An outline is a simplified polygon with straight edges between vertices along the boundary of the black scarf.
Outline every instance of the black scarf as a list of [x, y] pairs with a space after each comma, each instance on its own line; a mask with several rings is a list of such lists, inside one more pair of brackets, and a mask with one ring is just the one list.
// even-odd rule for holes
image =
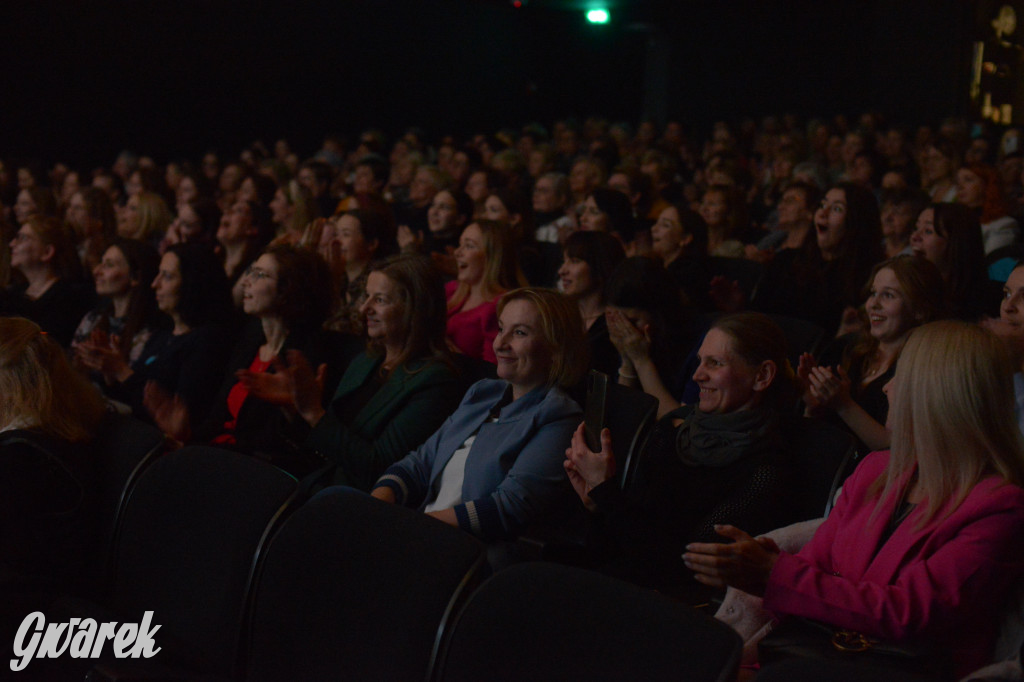
[[684, 422], [676, 429], [676, 452], [682, 462], [690, 466], [702, 466], [716, 468], [725, 467], [743, 458], [763, 451], [774, 445], [774, 436], [777, 430], [777, 415], [772, 411], [762, 407], [725, 414], [702, 413], [699, 409], [673, 411], [666, 417], [683, 418]]

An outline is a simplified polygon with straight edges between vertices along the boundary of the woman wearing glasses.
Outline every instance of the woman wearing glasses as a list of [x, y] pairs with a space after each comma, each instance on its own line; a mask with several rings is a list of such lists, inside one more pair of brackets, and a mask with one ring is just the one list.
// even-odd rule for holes
[[227, 363], [228, 371], [208, 417], [197, 423], [187, 419], [172, 403], [158, 423], [169, 434], [181, 441], [209, 442], [252, 454], [264, 453], [272, 460], [289, 445], [283, 439], [289, 415], [279, 407], [284, 399], [270, 394], [259, 398], [252, 394], [251, 386], [265, 374], [280, 371], [289, 350], [300, 350], [314, 368], [324, 364], [333, 368], [337, 365], [330, 358], [333, 344], [321, 327], [333, 305], [333, 290], [327, 265], [316, 253], [306, 249], [282, 244], [269, 247], [249, 266], [240, 279], [243, 311], [252, 318], [247, 324]]

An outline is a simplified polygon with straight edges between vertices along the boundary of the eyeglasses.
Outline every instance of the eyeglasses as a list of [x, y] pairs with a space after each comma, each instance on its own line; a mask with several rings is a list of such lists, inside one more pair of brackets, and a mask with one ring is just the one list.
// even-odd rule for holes
[[243, 273], [244, 277], [257, 281], [265, 279], [276, 280], [277, 278], [266, 271], [250, 265]]

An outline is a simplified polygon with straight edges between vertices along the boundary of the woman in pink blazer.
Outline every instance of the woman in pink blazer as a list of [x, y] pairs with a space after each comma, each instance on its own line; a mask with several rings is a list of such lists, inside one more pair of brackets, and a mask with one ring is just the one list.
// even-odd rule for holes
[[734, 587], [764, 597], [764, 606], [778, 616], [798, 615], [894, 642], [927, 642], [951, 654], [958, 677], [989, 662], [995, 641], [999, 607], [1007, 599], [1010, 585], [1024, 573], [1024, 450], [1013, 412], [1012, 365], [998, 339], [975, 325], [951, 321], [926, 324], [911, 334], [894, 377], [885, 388], [891, 405], [887, 426], [892, 432], [892, 450], [870, 454], [847, 481], [834, 511], [799, 554], [781, 553], [770, 539], [754, 539], [734, 527], [721, 527], [720, 534], [735, 541], [729, 544], [691, 544], [683, 559], [703, 584]]

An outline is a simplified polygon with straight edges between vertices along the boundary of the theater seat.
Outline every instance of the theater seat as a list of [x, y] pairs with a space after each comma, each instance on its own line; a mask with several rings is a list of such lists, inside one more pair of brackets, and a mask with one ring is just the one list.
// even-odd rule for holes
[[98, 668], [109, 679], [132, 679], [132, 669], [161, 670], [160, 675], [138, 673], [144, 678], [170, 675], [168, 669], [184, 669], [191, 678], [213, 675], [229, 678], [237, 672], [238, 646], [253, 568], [272, 529], [297, 500], [299, 484], [292, 476], [261, 460], [213, 447], [195, 446], [164, 455], [146, 469], [128, 495], [115, 552], [112, 599], [108, 605], [119, 621], [140, 622], [144, 611], [154, 611], [153, 623], [162, 626], [155, 638], [162, 651], [149, 661], [107, 661]]
[[425, 680], [432, 666], [439, 630], [476, 579], [484, 563], [483, 545], [469, 534], [418, 512], [384, 503], [351, 488], [335, 487], [322, 491], [291, 516], [270, 543], [254, 589], [246, 649], [245, 679], [252, 682], [288, 680]]
[[739, 638], [729, 627], [652, 591], [585, 570], [545, 563], [520, 564], [494, 575], [474, 593], [456, 620], [435, 679], [439, 682], [497, 682], [585, 680], [595, 682], [627, 680], [709, 682], [735, 679], [741, 646]]

